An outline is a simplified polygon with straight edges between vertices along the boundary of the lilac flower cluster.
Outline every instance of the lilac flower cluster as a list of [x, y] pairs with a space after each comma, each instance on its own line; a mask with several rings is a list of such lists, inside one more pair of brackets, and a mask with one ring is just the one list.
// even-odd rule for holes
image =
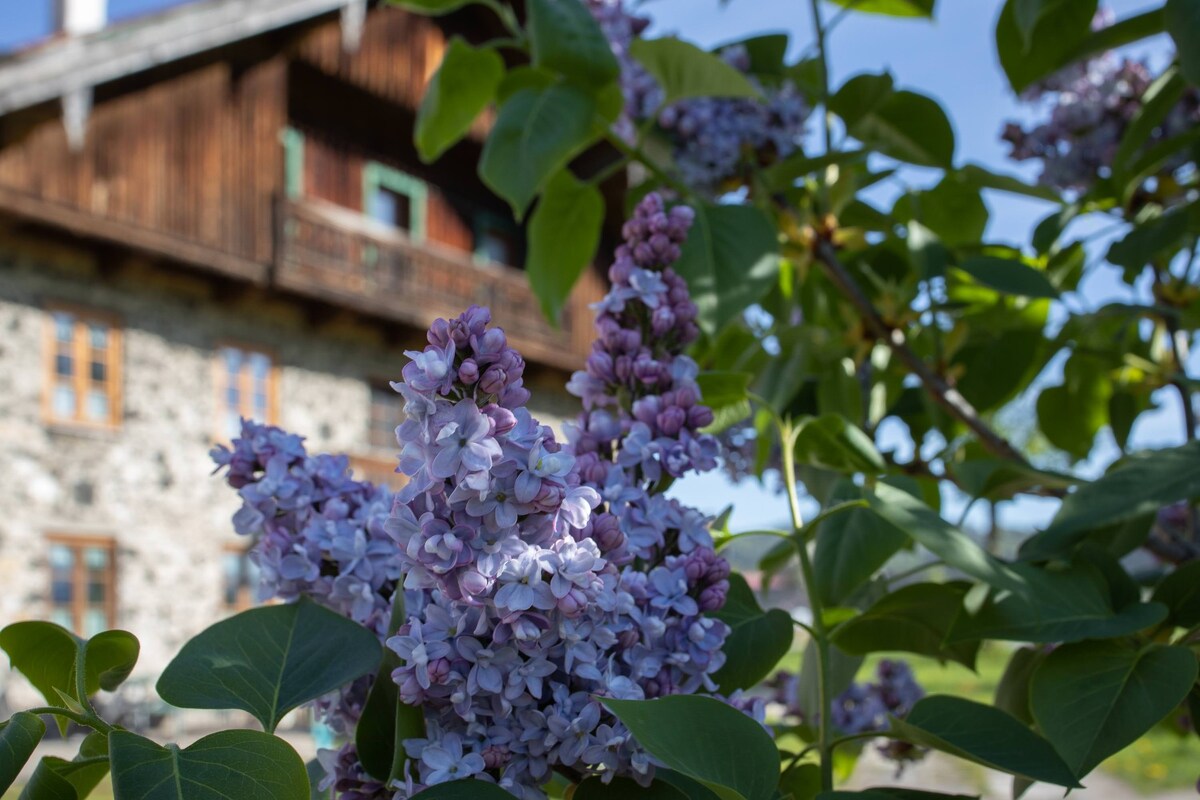
[[388, 489], [352, 479], [346, 455], [308, 455], [301, 436], [243, 419], [241, 435], [228, 447], [219, 444], [210, 454], [219, 469], [226, 469], [226, 480], [238, 493], [243, 505], [233, 516], [235, 532], [256, 538], [250, 557], [260, 571], [259, 600], [279, 598], [290, 602], [304, 595], [346, 616], [383, 636], [386, 632], [392, 596], [400, 577], [400, 566], [395, 557], [395, 545], [384, 529], [392, 499]]
[[[1063, 191], [1080, 194], [1087, 192], [1097, 181], [1112, 175], [1114, 160], [1131, 123], [1145, 105], [1145, 94], [1155, 80], [1147, 64], [1107, 52], [1070, 66], [1027, 90], [1021, 99], [1049, 110], [1048, 120], [1027, 128], [1013, 121], [1006, 125], [1001, 138], [1012, 146], [1010, 157], [1017, 161], [1038, 160], [1043, 165], [1039, 183]], [[1145, 143], [1147, 149], [1192, 129], [1200, 120], [1200, 90], [1190, 86]], [[1142, 187], [1155, 193], [1162, 202], [1178, 201], [1182, 196], [1174, 176], [1192, 160], [1190, 153], [1182, 150]], [[1111, 16], [1101, 13], [1093, 26], [1099, 28], [1111, 23]]]
[[[838, 731], [846, 736], [887, 730], [889, 716], [904, 717], [925, 694], [906, 662], [884, 659], [877, 665], [875, 681], [870, 683], [854, 683], [834, 699], [831, 711], [831, 722]], [[783, 707], [785, 715], [813, 724], [818, 721], [799, 707], [799, 679], [794, 673], [780, 672], [773, 679], [774, 701]], [[923, 757], [923, 752], [906, 743], [889, 740], [880, 745], [879, 750], [885, 756], [899, 762], [911, 761]]]
[[621, 84], [626, 109], [614, 128], [618, 134], [631, 141], [639, 124], [653, 119], [671, 142], [674, 163], [682, 181], [697, 191], [716, 195], [744, 184], [750, 169], [766, 166], [799, 150], [811, 106], [789, 80], [773, 86], [763, 85], [750, 74], [750, 59], [744, 46], [736, 45], [724, 49], [720, 57], [747, 76], [749, 80], [762, 94], [763, 98], [698, 98], [683, 100], [660, 109], [664, 94], [652, 76], [629, 54], [631, 43], [648, 27], [650, 20], [625, 9], [623, 0], [584, 0], [606, 36], [621, 67]]
[[[433, 784], [469, 777], [495, 782], [520, 797], [543, 798], [540, 788], [556, 770], [572, 777], [626, 775], [647, 783], [654, 770], [649, 758], [595, 698], [643, 699], [672, 693], [716, 690], [711, 676], [722, 664], [727, 625], [703, 615], [724, 605], [729, 565], [713, 551], [703, 515], [661, 496], [662, 479], [715, 466], [715, 441], [696, 431], [713, 417], [700, 403], [695, 366], [680, 353], [696, 336], [695, 311], [682, 280], [664, 267], [677, 257], [691, 217], [686, 210], [665, 211], [654, 195], [639, 206], [613, 268], [614, 288], [600, 305], [599, 340], [586, 373], [577, 373], [571, 384], [584, 398], [586, 410], [569, 449], [524, 409], [523, 363], [482, 309], [474, 308], [452, 321], [435, 322], [424, 352], [412, 352], [397, 388], [406, 398], [406, 420], [399, 430], [402, 470], [411, 480], [397, 498], [387, 527], [399, 544], [406, 588], [420, 594], [405, 625], [387, 643], [404, 661], [394, 676], [404, 702], [425, 708], [426, 737], [405, 742], [411, 768], [400, 798]], [[604, 466], [601, 452], [617, 459]]]

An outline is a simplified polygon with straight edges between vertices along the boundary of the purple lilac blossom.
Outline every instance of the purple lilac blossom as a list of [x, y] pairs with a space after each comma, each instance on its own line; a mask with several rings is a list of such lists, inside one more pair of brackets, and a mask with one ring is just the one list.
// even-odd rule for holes
[[[1114, 159], [1131, 124], [1146, 104], [1146, 94], [1155, 79], [1147, 63], [1106, 52], [1069, 66], [1025, 91], [1020, 99], [1048, 113], [1046, 120], [1026, 127], [1016, 122], [1007, 123], [1000, 138], [1011, 145], [1010, 157], [1018, 161], [1035, 160], [1041, 162], [1040, 184], [1076, 195], [1088, 192], [1097, 182], [1112, 175]], [[1147, 149], [1193, 129], [1200, 121], [1200, 90], [1188, 86], [1144, 144]], [[1185, 169], [1195, 170], [1189, 150], [1180, 152], [1144, 183], [1142, 189], [1155, 192], [1160, 202], [1173, 203], [1185, 199], [1176, 179]], [[1092, 27], [1105, 27], [1111, 23], [1111, 14], [1100, 12]]]
[[750, 72], [750, 59], [744, 46], [736, 45], [722, 49], [721, 58], [741, 72], [762, 94], [762, 98], [692, 98], [661, 107], [664, 94], [653, 77], [630, 54], [630, 45], [649, 25], [651, 20], [626, 9], [624, 0], [583, 0], [608, 40], [621, 68], [620, 82], [626, 105], [614, 128], [616, 133], [632, 143], [640, 125], [653, 119], [671, 143], [673, 162], [683, 182], [694, 189], [714, 196], [745, 183], [748, 172], [789, 156], [799, 149], [811, 107], [790, 80], [776, 85], [762, 85]]

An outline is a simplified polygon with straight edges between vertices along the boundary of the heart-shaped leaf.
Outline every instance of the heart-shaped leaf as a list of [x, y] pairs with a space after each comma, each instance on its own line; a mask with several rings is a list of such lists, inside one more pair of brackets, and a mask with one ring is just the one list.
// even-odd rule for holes
[[573, 0], [529, 0], [527, 7], [529, 20], [528, 29], [534, 66], [554, 71], [579, 84], [594, 88], [599, 88], [617, 79], [620, 69], [609, 43], [595, 19], [584, 4]]
[[946, 638], [961, 609], [962, 601], [970, 585], [965, 583], [920, 583], [902, 587], [880, 599], [861, 614], [837, 627], [833, 633], [832, 642], [851, 655], [865, 655], [876, 652], [899, 651], [931, 656], [943, 660], [952, 660], [973, 670], [979, 646], [978, 641], [947, 644]]
[[283, 716], [289, 711], [378, 668], [382, 654], [380, 642], [372, 632], [334, 612], [303, 599], [295, 603], [250, 609], [213, 625], [186, 643], [160, 676], [156, 690], [165, 701], [181, 708], [244, 709], [256, 717], [267, 731], [273, 731]]
[[1154, 645], [1138, 650], [1116, 641], [1093, 641], [1064, 645], [1049, 654], [1033, 676], [1031, 687], [1032, 710], [1040, 728], [1079, 778], [1086, 775], [1107, 757], [1127, 747], [1175, 709], [1186, 698], [1197, 677], [1197, 656], [1185, 647]]
[[736, 97], [759, 98], [760, 93], [743, 74], [716, 55], [709, 53], [690, 43], [671, 37], [652, 39], [635, 38], [630, 47], [630, 53], [653, 76], [664, 91], [663, 103], [667, 104], [683, 99], [699, 97]]
[[493, 48], [474, 48], [457, 36], [449, 42], [441, 65], [430, 81], [419, 108], [414, 134], [415, 143], [421, 159], [426, 162], [434, 161], [465, 135], [478, 115], [494, 97], [504, 75], [504, 61]]
[[530, 284], [540, 301], [544, 315], [556, 324], [572, 288], [596, 253], [599, 244], [604, 214], [604, 199], [595, 185], [577, 180], [568, 169], [562, 169], [551, 178], [532, 215], [529, 227], [529, 247], [525, 268]]
[[773, 797], [780, 769], [779, 753], [772, 739], [758, 723], [741, 712], [716, 699], [699, 696], [675, 695], [645, 701], [600, 699], [630, 730], [639, 744], [666, 766], [703, 784], [725, 800], [769, 800]]
[[794, 624], [789, 614], [781, 609], [762, 610], [741, 574], [732, 573], [729, 579], [731, 584], [730, 595], [742, 598], [741, 602], [728, 602], [724, 608], [713, 615], [730, 626], [731, 631], [724, 644], [725, 663], [714, 676], [722, 694], [728, 694], [735, 690], [750, 688], [766, 677], [789, 651], [793, 640]]
[[287, 742], [267, 733], [248, 730], [232, 730], [211, 734], [182, 749], [175, 745], [161, 746], [148, 739], [126, 731], [115, 731], [109, 736], [114, 793], [120, 800], [227, 800], [231, 798], [253, 798], [257, 800], [309, 800], [310, 789], [304, 761]]
[[27, 712], [18, 712], [0, 726], [0, 793], [12, 785], [40, 742], [45, 732], [45, 726], [40, 718]]

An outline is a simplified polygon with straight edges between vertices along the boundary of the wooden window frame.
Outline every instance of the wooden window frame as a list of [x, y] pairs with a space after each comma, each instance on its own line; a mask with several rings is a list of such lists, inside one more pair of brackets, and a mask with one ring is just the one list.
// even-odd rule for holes
[[[222, 352], [228, 348], [236, 349], [244, 353], [259, 353], [267, 356], [270, 361], [267, 379], [267, 419], [255, 420], [263, 424], [274, 425], [279, 423], [280, 367], [277, 351], [271, 348], [239, 340], [218, 340], [215, 345], [212, 357], [213, 395], [215, 402], [214, 439], [218, 442], [229, 442], [230, 438], [225, 428], [227, 372]], [[245, 418], [245, 404], [253, 394], [248, 385], [250, 378], [249, 370], [245, 370], [239, 377], [239, 395], [242, 399], [243, 407], [238, 412]]]
[[[472, 217], [473, 257], [474, 262], [478, 264], [495, 264], [499, 263], [488, 257], [481, 249], [481, 241], [483, 232], [488, 228], [498, 228], [507, 231], [511, 237], [514, 245], [518, 252], [513, 253], [513, 261], [519, 260], [521, 245], [522, 229], [510, 218], [487, 210], [475, 212]], [[511, 264], [506, 262], [501, 265], [519, 269], [523, 269], [523, 264]]]
[[86, 563], [82, 555], [87, 548], [100, 548], [108, 551], [108, 562], [105, 581], [107, 591], [104, 606], [106, 617], [106, 630], [117, 628], [117, 545], [113, 537], [78, 535], [50, 532], [44, 536], [48, 574], [47, 617], [56, 606], [53, 595], [53, 568], [50, 562], [50, 549], [56, 545], [70, 548], [75, 553], [72, 576], [73, 596], [71, 607], [73, 632], [81, 636], [85, 635], [83, 622], [89, 605], [86, 596], [88, 584]]
[[363, 214], [373, 218], [375, 192], [381, 188], [408, 196], [410, 209], [410, 223], [407, 235], [414, 242], [420, 243], [426, 239], [427, 229], [428, 186], [424, 181], [400, 170], [375, 161], [368, 161], [362, 166], [363, 180]]
[[[52, 302], [44, 306], [42, 417], [45, 424], [52, 427], [71, 427], [98, 430], [115, 430], [120, 427], [123, 417], [123, 384], [124, 342], [122, 318], [114, 313], [66, 303]], [[92, 420], [83, 415], [87, 390], [91, 383], [89, 375], [90, 351], [86, 336], [79, 333], [78, 326], [90, 321], [105, 324], [108, 329], [106, 392], [109, 406], [109, 415], [107, 420]], [[53, 395], [58, 382], [56, 369], [57, 341], [55, 313], [69, 314], [74, 316], [71, 349], [75, 369], [72, 378], [72, 385], [76, 395], [76, 414], [70, 418], [59, 417], [54, 412]]]

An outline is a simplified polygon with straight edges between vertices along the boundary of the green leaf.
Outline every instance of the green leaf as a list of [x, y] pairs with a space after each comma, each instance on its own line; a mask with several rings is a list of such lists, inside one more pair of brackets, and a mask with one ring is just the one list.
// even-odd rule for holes
[[950, 259], [949, 252], [934, 232], [915, 220], [910, 220], [907, 225], [906, 243], [914, 265], [918, 269], [920, 276], [926, 280], [943, 276]]
[[368, 695], [359, 720], [355, 727], [355, 742], [359, 759], [368, 773], [384, 783], [400, 775], [407, 757], [403, 743], [405, 739], [425, 737], [423, 710], [418, 706], [410, 706], [400, 701], [398, 687], [392, 678], [392, 672], [403, 664], [402, 659], [391, 649], [387, 648]]
[[696, 217], [674, 269], [686, 280], [700, 313], [700, 325], [709, 332], [716, 331], [750, 305], [761, 299], [776, 282], [779, 266], [777, 233], [770, 220], [762, 211], [752, 206], [698, 204], [695, 209]]
[[432, 16], [439, 16], [449, 13], [474, 2], [479, 2], [479, 0], [389, 0], [389, 2], [402, 8], [421, 14]]
[[1051, 744], [1010, 715], [998, 709], [961, 698], [942, 695], [932, 695], [919, 701], [904, 720], [892, 718], [891, 730], [905, 740], [954, 755], [990, 768], [1069, 788], [1081, 787], [1072, 772]]
[[381, 643], [371, 631], [332, 611], [304, 599], [295, 603], [250, 609], [211, 626], [186, 643], [160, 676], [156, 688], [163, 700], [180, 708], [242, 709], [253, 715], [269, 733], [287, 712], [378, 668], [381, 657]]
[[664, 765], [704, 784], [724, 800], [769, 800], [773, 797], [780, 769], [779, 753], [772, 739], [756, 721], [721, 701], [701, 696], [674, 695], [646, 701], [636, 701], [599, 698], [629, 729], [639, 744]]
[[1023, 35], [1017, 19], [1016, 5], [1026, 0], [1007, 0], [1000, 15], [996, 29], [996, 43], [1001, 65], [1015, 92], [1020, 93], [1037, 81], [1048, 76], [1067, 64], [1081, 49], [1091, 32], [1090, 25], [1097, 9], [1097, 0], [1076, 0], [1048, 4], [1027, 35]]
[[948, 173], [944, 179], [931, 189], [922, 191], [911, 191], [901, 196], [894, 205], [892, 215], [897, 222], [917, 221], [935, 234], [943, 242], [951, 248], [978, 244], [983, 237], [988, 221], [988, 211], [977, 187], [972, 186], [953, 173]]
[[630, 778], [617, 777], [607, 784], [603, 783], [599, 777], [591, 777], [578, 784], [572, 796], [572, 800], [626, 800], [630, 798], [637, 800], [689, 800], [684, 792], [664, 781], [656, 779], [647, 787], [643, 787]]
[[[825, 606], [835, 606], [844, 602], [908, 542], [907, 534], [866, 508], [853, 508], [824, 521], [817, 530], [813, 564], [817, 579], [817, 589]], [[862, 498], [862, 491], [849, 480], [842, 480], [835, 486], [828, 501], [830, 505]]]
[[904, 788], [874, 787], [860, 791], [838, 791], [824, 792], [816, 796], [816, 800], [979, 800], [978, 796], [951, 795]]
[[480, 157], [479, 174], [488, 187], [510, 204], [517, 218], [522, 217], [536, 194], [555, 173], [563, 168], [569, 159], [588, 145], [595, 137], [596, 101], [582, 89], [566, 84], [557, 84], [544, 89], [523, 88], [515, 92], [501, 108]]
[[870, 13], [901, 17], [916, 17], [933, 18], [936, 0], [831, 0], [834, 4], [863, 13]]
[[839, 414], [826, 414], [807, 420], [802, 425], [796, 439], [796, 457], [798, 462], [844, 472], [862, 472], [870, 474], [880, 474], [887, 470], [886, 463], [876, 448], [872, 439], [859, 428]]
[[745, 76], [718, 56], [707, 52], [692, 44], [673, 37], [665, 37], [651, 40], [635, 38], [630, 47], [630, 53], [653, 76], [664, 91], [663, 105], [683, 99], [699, 97], [731, 97], [760, 98], [761, 94]]
[[1032, 679], [1032, 709], [1039, 726], [1078, 777], [1086, 775], [1103, 760], [1134, 742], [1183, 702], [1197, 677], [1197, 656], [1185, 647], [1150, 645], [1140, 651], [1119, 642], [1097, 641], [1064, 645], [1049, 654]]
[[1164, 9], [1164, 18], [1165, 26], [1175, 43], [1181, 70], [1186, 78], [1194, 85], [1200, 85], [1200, 6], [1193, 0], [1167, 0]]
[[1015, 0], [1014, 11], [1015, 19], [1027, 52], [1031, 48], [1033, 32], [1041, 17], [1054, 7], [1070, 0]]
[[1064, 500], [1049, 528], [1026, 541], [1021, 548], [1021, 558], [1028, 560], [1039, 560], [1057, 557], [1069, 552], [1092, 531], [1101, 527], [1153, 514], [1163, 506], [1200, 497], [1200, 442], [1191, 442], [1179, 447], [1162, 449], [1132, 456], [1120, 461], [1105, 475], [1096, 481], [1083, 485]]
[[1187, 245], [1192, 234], [1200, 230], [1200, 204], [1194, 203], [1175, 208], [1159, 216], [1136, 224], [1124, 238], [1112, 244], [1107, 252], [1107, 260], [1113, 264], [1122, 267], [1135, 276], [1141, 272], [1147, 265], [1164, 263]]
[[965, 583], [921, 583], [904, 586], [878, 600], [861, 614], [837, 627], [832, 634], [832, 642], [851, 655], [866, 655], [877, 652], [899, 651], [934, 657], [941, 661], [951, 660], [973, 669], [979, 646], [978, 642], [960, 642], [948, 646], [946, 638], [960, 610], [969, 585]]
[[413, 796], [410, 800], [511, 800], [514, 796], [492, 783], [485, 781], [473, 779], [464, 779], [445, 783], [437, 784], [426, 789]]
[[847, 132], [865, 145], [895, 159], [918, 165], [948, 168], [952, 165], [955, 147], [955, 136], [949, 120], [941, 106], [932, 98], [909, 91], [893, 91], [872, 110], [852, 121], [846, 120]]
[[1041, 470], [1004, 459], [992, 458], [981, 458], [954, 465], [954, 474], [962, 489], [973, 498], [984, 498], [994, 500], [1007, 499], [1018, 493], [1037, 487], [1060, 489], [1069, 489], [1081, 481], [1072, 476], [1046, 470]]
[[1030, 706], [1030, 685], [1033, 675], [1047, 655], [1042, 648], [1022, 647], [1014, 650], [997, 686], [994, 701], [995, 707], [1010, 714], [1027, 725], [1032, 725], [1034, 720]]
[[20, 800], [79, 800], [88, 797], [109, 772], [109, 762], [107, 757], [79, 758], [69, 761], [53, 756], [46, 756], [41, 759], [21, 793]]
[[802, 763], [788, 769], [780, 776], [779, 789], [784, 798], [790, 797], [794, 800], [813, 800], [820, 791], [821, 783], [821, 771], [818, 764], [810, 763]]
[[0, 792], [7, 790], [16, 780], [21, 770], [35, 751], [45, 732], [45, 726], [40, 718], [27, 712], [18, 712], [0, 726]]
[[318, 760], [315, 758], [306, 763], [306, 771], [310, 788], [310, 796], [309, 800], [333, 800], [333, 788], [330, 787], [322, 791], [318, 788], [321, 781], [325, 778], [326, 774], [323, 768]]
[[744, 49], [749, 60], [749, 74], [777, 82], [785, 76], [786, 68], [785, 60], [790, 36], [784, 32], [759, 35], [726, 43], [713, 48], [713, 52], [718, 54], [731, 47], [738, 46]]
[[830, 110], [838, 116], [848, 125], [855, 124], [880, 107], [895, 91], [894, 80], [889, 72], [877, 74], [866, 73], [853, 76], [844, 83], [829, 100]]
[[503, 58], [492, 48], [474, 48], [456, 35], [450, 40], [441, 65], [428, 84], [417, 115], [414, 138], [419, 156], [426, 163], [434, 161], [466, 135], [477, 116], [493, 99], [505, 73]]
[[1076, 458], [1085, 458], [1093, 447], [1096, 435], [1108, 420], [1108, 403], [1112, 388], [1112, 383], [1107, 370], [1094, 358], [1076, 353], [1065, 364], [1063, 383], [1043, 390], [1037, 400], [1037, 415], [1040, 430], [1052, 444]]
[[1017, 177], [995, 172], [976, 164], [966, 164], [955, 173], [963, 184], [980, 189], [990, 189], [1053, 202], [1057, 202], [1059, 198], [1055, 191], [1047, 187], [1029, 184]]
[[114, 793], [120, 800], [224, 800], [228, 798], [253, 798], [257, 800], [309, 800], [310, 790], [304, 761], [287, 742], [267, 733], [248, 730], [232, 730], [209, 734], [182, 750], [176, 745], [160, 746], [150, 740], [126, 731], [115, 731], [109, 736]]
[[1193, 561], [1179, 566], [1155, 587], [1152, 600], [1167, 606], [1170, 611], [1168, 621], [1177, 627], [1190, 628], [1200, 625], [1200, 561]]
[[60, 691], [76, 702], [80, 699], [76, 693], [75, 663], [80, 647], [86, 650], [86, 691], [90, 695], [101, 689], [108, 691], [116, 689], [132, 671], [140, 652], [137, 638], [128, 632], [116, 630], [102, 632], [86, 642], [60, 626], [47, 622], [30, 621], [11, 624], [0, 632], [0, 647], [9, 655], [13, 668], [21, 672], [46, 699], [51, 706], [61, 704]]
[[1019, 591], [994, 591], [976, 611], [967, 610], [956, 619], [949, 635], [949, 641], [992, 639], [1021, 642], [1053, 643], [1131, 635], [1161, 622], [1167, 615], [1167, 608], [1157, 603], [1133, 603], [1114, 612], [1108, 585], [1098, 569], [1085, 565], [1054, 572], [1040, 570], [1026, 564], [1013, 564], [1010, 569], [1022, 583]]
[[711, 615], [728, 624], [731, 630], [722, 649], [726, 657], [725, 663], [714, 677], [722, 694], [729, 694], [735, 690], [750, 688], [769, 675], [791, 648], [795, 626], [790, 615], [780, 609], [762, 610], [744, 578], [738, 572], [729, 575], [730, 588], [726, 606]]
[[529, 20], [528, 27], [533, 65], [560, 73], [572, 82], [596, 89], [611, 83], [618, 77], [620, 69], [609, 43], [595, 19], [584, 4], [573, 0], [529, 0], [527, 7]]
[[1119, 187], [1126, 187], [1130, 180], [1128, 170], [1133, 166], [1136, 155], [1145, 148], [1169, 113], [1175, 109], [1186, 87], [1177, 67], [1171, 66], [1154, 80], [1143, 94], [1140, 106], [1124, 132], [1121, 143], [1112, 159], [1113, 182]]
[[529, 246], [526, 268], [530, 283], [541, 304], [543, 313], [549, 319], [557, 322], [572, 288], [595, 254], [599, 244], [604, 212], [604, 199], [595, 185], [577, 180], [565, 167], [551, 178], [532, 216], [529, 228]]
[[1050, 282], [1044, 273], [1018, 260], [991, 256], [973, 256], [962, 261], [959, 267], [980, 283], [1005, 293], [1020, 296], [1054, 299], [1058, 297], [1058, 291]]

